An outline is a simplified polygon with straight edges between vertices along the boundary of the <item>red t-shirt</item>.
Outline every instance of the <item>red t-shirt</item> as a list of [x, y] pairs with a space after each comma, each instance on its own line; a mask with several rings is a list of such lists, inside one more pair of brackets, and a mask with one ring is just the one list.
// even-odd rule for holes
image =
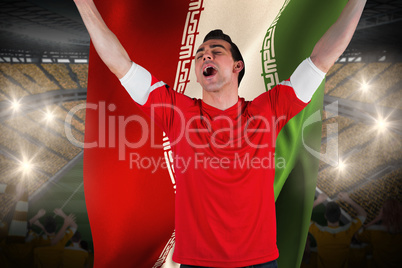
[[[174, 166], [176, 179], [175, 228], [176, 242], [173, 259], [177, 263], [200, 266], [229, 267], [247, 266], [277, 259], [275, 205], [273, 185], [275, 172], [275, 141], [278, 133], [287, 122], [307, 105], [297, 98], [292, 87], [285, 85], [279, 85], [271, 90], [262, 94], [252, 101], [246, 101], [241, 97], [234, 106], [222, 111], [209, 105], [198, 99], [192, 99], [165, 86], [161, 86], [151, 92], [146, 103], [141, 107], [169, 137], [174, 155]], [[151, 85], [158, 81], [153, 76]]]

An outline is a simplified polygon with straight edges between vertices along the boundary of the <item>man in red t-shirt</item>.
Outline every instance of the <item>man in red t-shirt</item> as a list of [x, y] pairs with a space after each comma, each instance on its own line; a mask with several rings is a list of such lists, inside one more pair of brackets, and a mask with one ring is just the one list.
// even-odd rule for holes
[[149, 72], [132, 61], [116, 37], [104, 23], [92, 0], [74, 0], [90, 34], [93, 43], [100, 57], [121, 82], [133, 99], [169, 137], [174, 155], [174, 163], [176, 178], [176, 198], [175, 221], [176, 243], [173, 259], [184, 267], [200, 266], [207, 267], [240, 267], [254, 265], [261, 267], [277, 267], [278, 252], [276, 241], [275, 203], [273, 189], [275, 166], [273, 162], [276, 137], [283, 125], [307, 105], [326, 73], [346, 48], [352, 37], [365, 4], [365, 0], [350, 0], [336, 22], [317, 43], [310, 57], [301, 63], [288, 80], [284, 81], [271, 90], [262, 94], [252, 101], [246, 101], [238, 96], [238, 87], [244, 74], [244, 62], [239, 50], [229, 37], [220, 30], [211, 31], [198, 49], [195, 58], [195, 73], [202, 90], [202, 99], [193, 99], [178, 93], [157, 79]]

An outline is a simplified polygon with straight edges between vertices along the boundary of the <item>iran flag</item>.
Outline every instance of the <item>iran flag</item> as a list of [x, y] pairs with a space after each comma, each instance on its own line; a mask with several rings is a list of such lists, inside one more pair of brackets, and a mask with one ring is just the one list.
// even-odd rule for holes
[[[87, 207], [94, 243], [95, 267], [174, 267], [171, 257], [175, 244], [174, 225], [175, 178], [169, 140], [160, 129], [152, 128], [149, 118], [138, 109], [119, 81], [103, 63], [91, 44], [89, 67], [84, 158], [84, 183]], [[96, 0], [95, 3], [105, 21], [126, 49], [132, 60], [147, 69], [156, 77], [165, 82], [179, 92], [192, 97], [201, 98], [201, 88], [196, 82], [194, 71], [194, 54], [206, 34], [212, 29], [223, 29], [238, 46], [245, 60], [246, 73], [239, 89], [240, 96], [249, 101], [289, 77], [300, 62], [309, 56], [316, 42], [337, 18], [347, 0], [235, 0], [156, 0], [152, 1], [126, 0], [112, 1]], [[310, 104], [287, 124], [277, 138], [276, 157], [285, 158], [286, 167], [276, 171], [274, 188], [276, 197], [279, 257], [279, 267], [299, 267], [306, 239], [312, 207], [319, 160], [310, 151], [320, 152], [321, 136], [320, 112], [323, 104], [324, 82], [315, 94]]]

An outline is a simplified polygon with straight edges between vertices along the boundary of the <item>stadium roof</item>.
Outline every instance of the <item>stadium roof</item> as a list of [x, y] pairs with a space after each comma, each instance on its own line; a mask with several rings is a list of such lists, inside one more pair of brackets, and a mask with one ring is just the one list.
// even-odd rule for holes
[[402, 40], [400, 37], [402, 34], [402, 1], [398, 0], [368, 0], [356, 32], [348, 49], [351, 50], [355, 50], [367, 52], [382, 50], [386, 50], [395, 52], [399, 54], [401, 53], [402, 44]]
[[[15, 53], [20, 54], [26, 51], [36, 54], [41, 54], [45, 51], [74, 52], [79, 53], [88, 53], [89, 45], [89, 36], [81, 20], [72, 0], [2, 0], [0, 4], [0, 37], [2, 41], [0, 44], [0, 51], [4, 56], [4, 53]], [[401, 55], [402, 39], [400, 38], [402, 31], [402, 1], [398, 0], [368, 0], [357, 31], [346, 53], [355, 52], [370, 52], [382, 50], [395, 51]]]
[[[72, 5], [65, 6], [64, 10], [60, 8], [57, 12], [42, 6], [46, 1], [9, 0], [3, 0], [0, 4], [0, 37], [2, 41], [0, 47], [1, 51], [14, 51], [19, 54], [22, 51], [29, 51], [33, 53], [42, 53], [45, 51], [84, 52], [88, 52], [89, 46], [89, 36], [82, 21], [78, 21], [71, 18], [72, 12], [78, 12], [74, 9], [73, 0], [69, 1]], [[65, 1], [56, 1], [60, 6]]]

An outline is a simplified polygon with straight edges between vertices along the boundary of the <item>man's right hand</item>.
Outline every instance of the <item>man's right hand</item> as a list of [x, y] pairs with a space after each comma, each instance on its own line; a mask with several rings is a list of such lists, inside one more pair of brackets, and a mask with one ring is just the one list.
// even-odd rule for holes
[[326, 200], [327, 200], [328, 196], [324, 193], [322, 193], [318, 195], [317, 200], [321, 203]]
[[110, 70], [112, 72], [120, 79], [128, 72], [131, 67], [132, 63], [126, 51], [112, 31], [107, 26], [96, 7], [93, 0], [74, 0], [78, 10], [90, 36], [92, 42], [98, 54], [102, 60]]
[[38, 218], [42, 217], [46, 214], [46, 210], [44, 209], [40, 209], [37, 213]]

